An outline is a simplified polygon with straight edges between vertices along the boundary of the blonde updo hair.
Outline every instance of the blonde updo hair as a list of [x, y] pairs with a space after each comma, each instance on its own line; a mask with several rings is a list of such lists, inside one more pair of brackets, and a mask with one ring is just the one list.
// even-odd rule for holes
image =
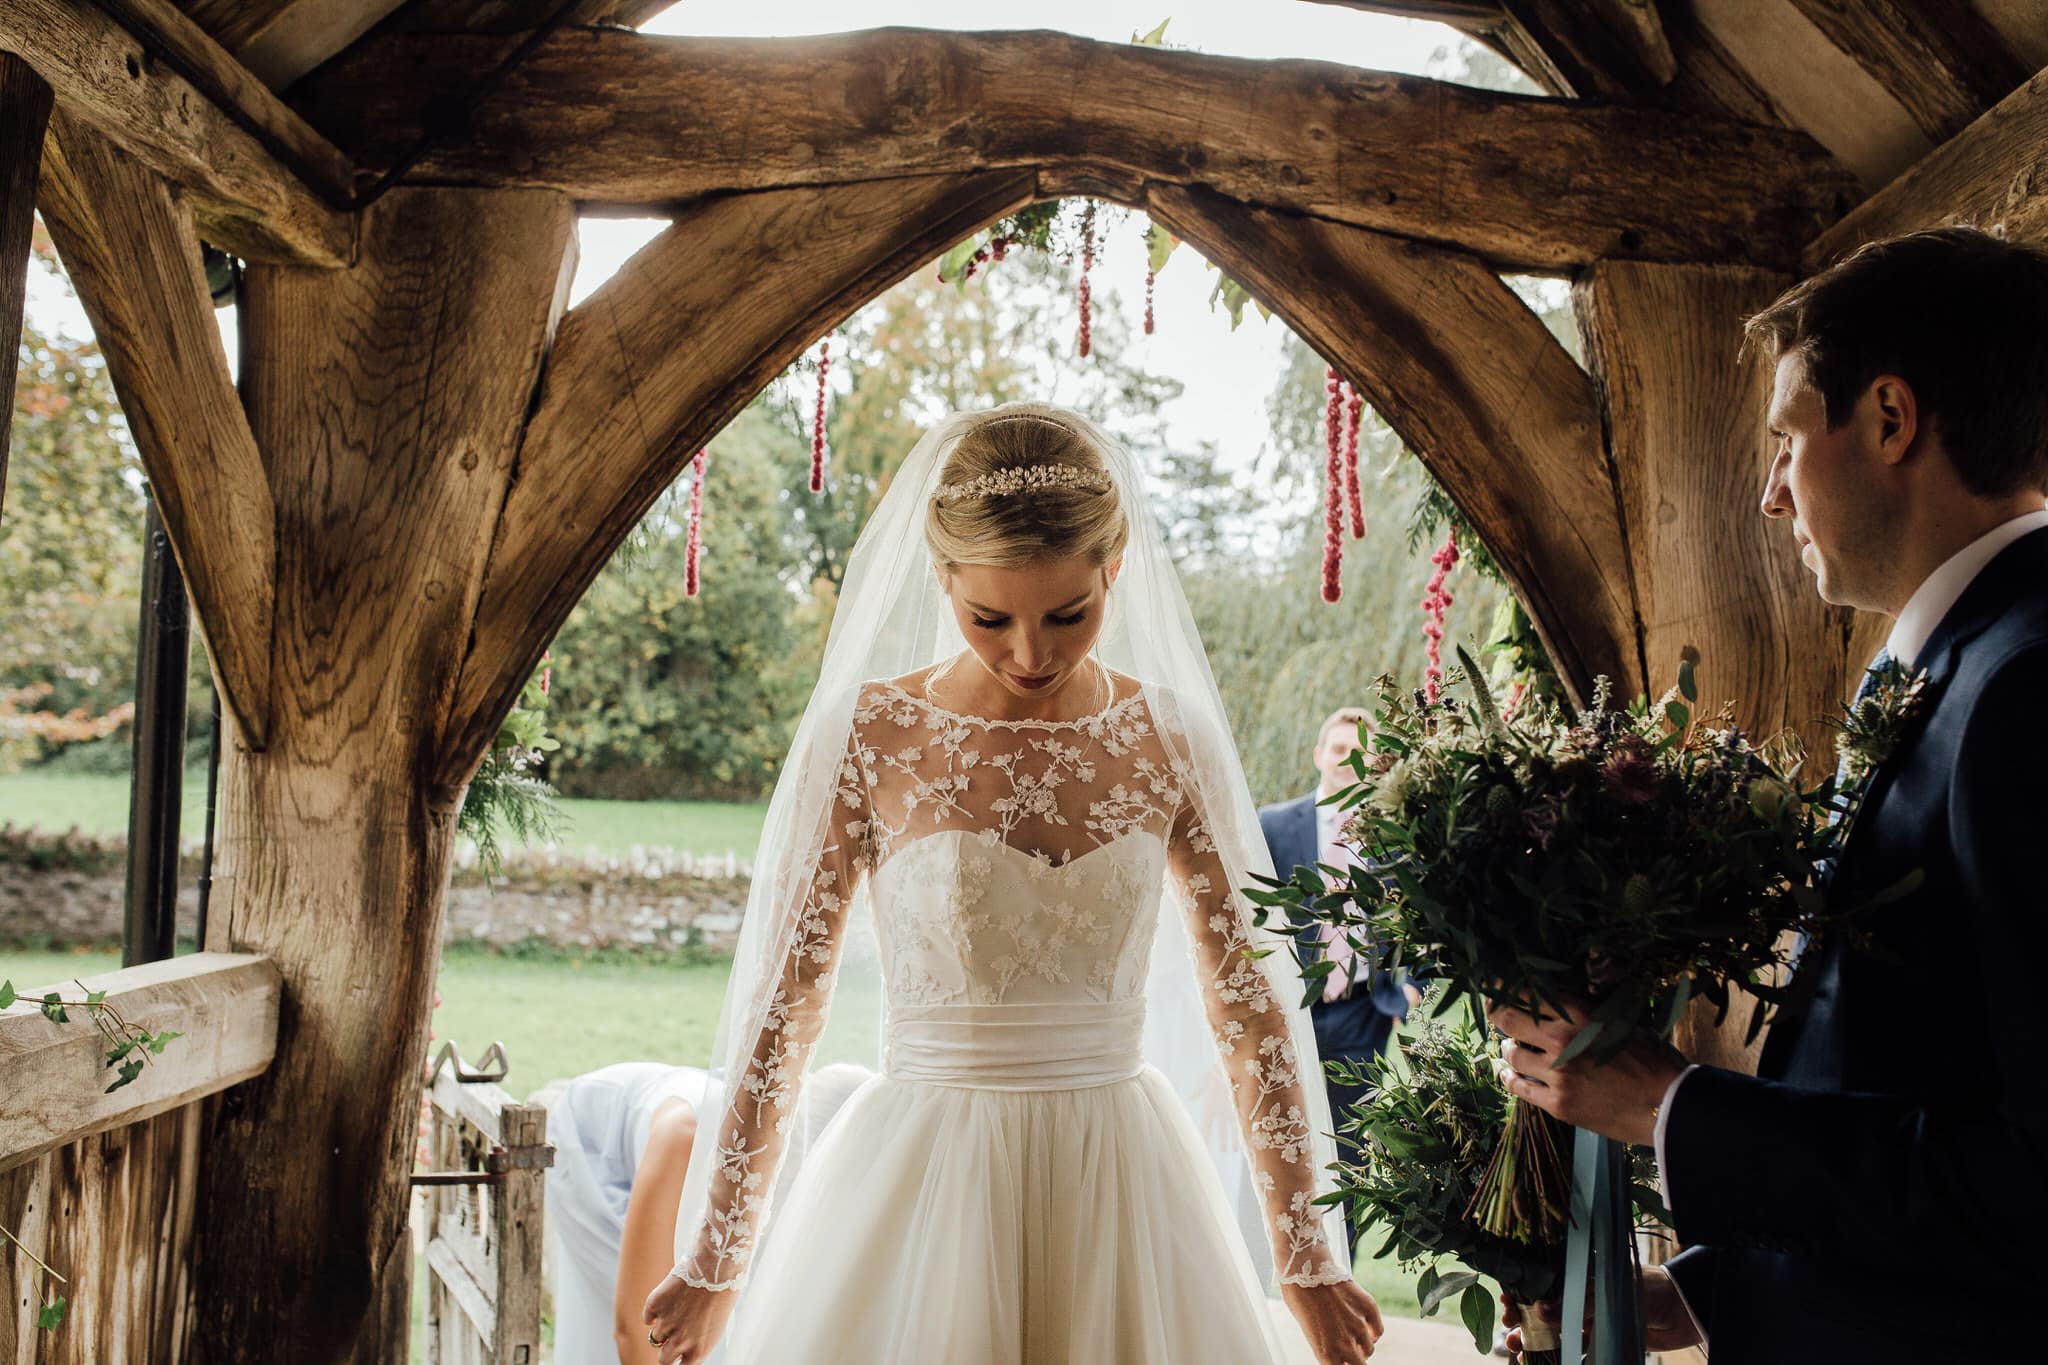
[[976, 420], [954, 447], [941, 472], [941, 492], [928, 504], [925, 533], [933, 563], [942, 573], [963, 564], [1011, 568], [1041, 560], [1083, 557], [1099, 568], [1117, 560], [1126, 546], [1129, 526], [1101, 449], [1082, 430], [1049, 413], [998, 409]]

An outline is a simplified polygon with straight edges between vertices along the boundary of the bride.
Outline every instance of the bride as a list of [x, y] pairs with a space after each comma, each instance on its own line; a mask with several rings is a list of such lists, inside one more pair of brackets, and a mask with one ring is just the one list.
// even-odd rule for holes
[[[694, 1147], [678, 1214], [677, 1266], [648, 1299], [644, 1316], [663, 1365], [702, 1361], [732, 1326], [724, 1358], [736, 1365], [1278, 1365], [1283, 1353], [1259, 1281], [1269, 1272], [1323, 1365], [1363, 1362], [1381, 1331], [1377, 1305], [1349, 1274], [1340, 1213], [1314, 1204], [1331, 1128], [1288, 938], [1255, 928], [1237, 889], [1271, 868], [1196, 630], [1129, 455], [1084, 418], [1048, 405], [1016, 404], [950, 418], [923, 438], [899, 470], [850, 558], [819, 679], [772, 800], [713, 1058], [727, 1098]], [[770, 1221], [776, 1170], [803, 1136], [804, 1077], [814, 1054], [860, 1052], [881, 1066], [827, 1125]], [[1224, 1187], [1238, 1177], [1263, 1205], [1262, 1234], [1247, 1243]]]

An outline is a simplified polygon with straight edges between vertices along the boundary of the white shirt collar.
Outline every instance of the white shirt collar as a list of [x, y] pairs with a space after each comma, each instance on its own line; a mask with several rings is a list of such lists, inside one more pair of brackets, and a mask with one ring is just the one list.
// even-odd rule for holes
[[2048, 527], [2048, 508], [2020, 515], [1988, 531], [1949, 559], [1920, 584], [1898, 615], [1885, 648], [1892, 659], [1907, 669], [1919, 667], [1919, 657], [1938, 626], [1986, 565], [2011, 543], [2034, 531]]

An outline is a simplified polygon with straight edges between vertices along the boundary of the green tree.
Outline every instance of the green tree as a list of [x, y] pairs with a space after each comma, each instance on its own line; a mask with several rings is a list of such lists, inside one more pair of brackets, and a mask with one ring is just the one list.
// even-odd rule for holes
[[[1253, 513], [1259, 528], [1250, 553], [1194, 567], [1183, 577], [1255, 799], [1262, 803], [1300, 795], [1315, 779], [1309, 760], [1318, 725], [1327, 714], [1342, 705], [1372, 705], [1375, 679], [1388, 674], [1403, 685], [1420, 685], [1425, 658], [1420, 603], [1433, 568], [1427, 557], [1434, 545], [1413, 549], [1407, 532], [1415, 509], [1432, 485], [1424, 469], [1368, 407], [1361, 425], [1360, 469], [1368, 532], [1363, 540], [1344, 539], [1343, 595], [1336, 605], [1321, 601], [1324, 362], [1306, 344], [1289, 337], [1286, 366], [1266, 402], [1275, 438], [1256, 486], [1270, 494]], [[1504, 590], [1461, 564], [1447, 584], [1454, 598], [1447, 620], [1448, 638], [1475, 641], [1489, 629]]]
[[[144, 500], [141, 470], [98, 345], [45, 334], [30, 323], [21, 334], [4, 504], [0, 509], [0, 636], [8, 645], [0, 666], [0, 691], [37, 698], [23, 709], [55, 716], [105, 717], [132, 700]], [[92, 733], [92, 726], [41, 726], [34, 737], [0, 738], [0, 765], [36, 760]], [[62, 278], [54, 252], [38, 224], [30, 268]]]
[[713, 442], [707, 460], [699, 596], [685, 595], [689, 473], [668, 490], [574, 610], [553, 644], [555, 679], [548, 726], [561, 744], [548, 775], [565, 794], [652, 798], [755, 798], [772, 780], [808, 683], [789, 669], [796, 597], [783, 578], [783, 473], [792, 441], [767, 405], [757, 400]]
[[810, 360], [770, 393], [796, 443], [789, 447], [789, 547], [802, 579], [841, 583], [847, 555], [898, 466], [928, 426], [948, 413], [1027, 399], [1061, 402], [1115, 428], [1123, 438], [1148, 449], [1159, 446], [1158, 406], [1181, 391], [1177, 381], [1140, 370], [1126, 358], [1129, 335], [1115, 291], [1099, 292], [1089, 361], [1070, 360], [1074, 323], [1072, 282], [1059, 262], [1040, 253], [1020, 250], [962, 286], [940, 283], [931, 269], [921, 269], [848, 321], [834, 339], [831, 372], [840, 375], [828, 404], [825, 491], [815, 496], [806, 491], [817, 374]]

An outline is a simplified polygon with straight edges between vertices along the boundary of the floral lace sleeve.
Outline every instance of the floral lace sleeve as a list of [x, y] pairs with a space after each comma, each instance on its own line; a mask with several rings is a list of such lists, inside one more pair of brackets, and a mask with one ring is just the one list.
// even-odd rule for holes
[[1251, 917], [1191, 802], [1175, 815], [1169, 840], [1169, 865], [1187, 915], [1206, 1011], [1227, 1070], [1253, 1166], [1254, 1183], [1266, 1209], [1280, 1283], [1309, 1286], [1338, 1283], [1352, 1278], [1328, 1246], [1324, 1228], [1325, 1207], [1312, 1203], [1318, 1193], [1313, 1138], [1300, 1068], [1285, 1008], [1274, 995], [1264, 968], [1247, 954], [1253, 945]]
[[798, 1115], [797, 1104], [810, 1056], [824, 1028], [845, 921], [855, 891], [870, 865], [865, 755], [855, 741], [843, 761], [824, 845], [789, 855], [804, 862], [782, 874], [781, 883], [795, 888], [793, 905], [776, 907], [777, 914], [790, 916], [790, 928], [779, 935], [780, 967], [767, 973], [748, 1017], [759, 1024], [749, 1060], [715, 1130], [705, 1130], [718, 1142], [695, 1247], [670, 1273], [692, 1286], [717, 1290], [738, 1288], [745, 1276], [760, 1228], [768, 1213], [769, 1194]]

